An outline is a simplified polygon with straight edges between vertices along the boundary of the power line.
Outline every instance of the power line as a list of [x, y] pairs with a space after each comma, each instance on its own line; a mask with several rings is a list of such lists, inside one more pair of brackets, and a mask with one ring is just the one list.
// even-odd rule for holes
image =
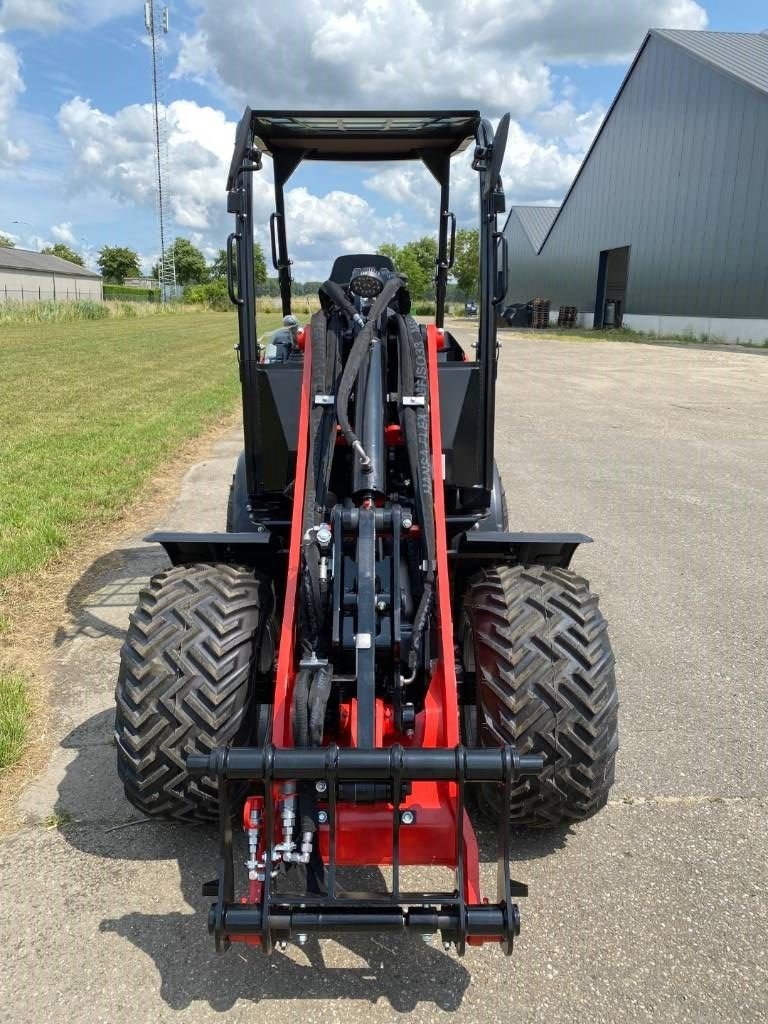
[[173, 226], [169, 187], [168, 131], [166, 118], [165, 81], [163, 62], [163, 43], [158, 37], [169, 32], [169, 16], [167, 7], [157, 8], [153, 0], [147, 0], [144, 6], [145, 25], [151, 41], [156, 182], [156, 198], [159, 228], [160, 256], [158, 262], [158, 277], [162, 300], [166, 302], [176, 295], [176, 272], [173, 247], [171, 239]]

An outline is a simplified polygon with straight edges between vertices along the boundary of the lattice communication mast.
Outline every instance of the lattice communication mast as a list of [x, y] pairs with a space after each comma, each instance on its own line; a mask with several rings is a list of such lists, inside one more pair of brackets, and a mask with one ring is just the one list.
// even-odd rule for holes
[[158, 261], [158, 276], [162, 301], [167, 302], [176, 295], [176, 272], [172, 239], [173, 225], [169, 188], [168, 134], [166, 116], [165, 91], [165, 79], [163, 63], [163, 44], [159, 37], [168, 33], [169, 27], [168, 7], [157, 7], [153, 0], [149, 0], [144, 4], [145, 24], [151, 43], [153, 91], [153, 112], [155, 147], [156, 183], [156, 197], [158, 214], [160, 253]]

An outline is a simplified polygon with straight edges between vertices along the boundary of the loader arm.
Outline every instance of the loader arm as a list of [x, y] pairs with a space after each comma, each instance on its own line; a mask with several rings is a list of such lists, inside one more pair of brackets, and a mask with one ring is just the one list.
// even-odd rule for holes
[[[399, 538], [403, 531], [402, 510], [386, 505], [334, 510], [334, 538], [338, 559], [344, 542], [354, 544], [358, 563], [357, 606], [352, 614], [358, 671], [354, 691], [341, 718], [343, 742], [303, 748], [295, 744], [297, 677], [312, 659], [302, 658], [300, 614], [304, 505], [309, 463], [313, 344], [308, 336], [305, 344], [295, 488], [285, 597], [277, 661], [271, 745], [258, 748], [230, 748], [188, 758], [189, 772], [217, 778], [220, 796], [221, 877], [205, 891], [217, 894], [208, 919], [219, 950], [235, 940], [257, 945], [268, 953], [276, 944], [313, 932], [341, 933], [358, 930], [437, 932], [462, 955], [467, 944], [497, 942], [509, 954], [519, 927], [519, 912], [513, 897], [527, 894], [525, 887], [509, 878], [509, 827], [506, 819], [500, 820], [496, 901], [481, 900], [477, 841], [464, 804], [467, 784], [495, 781], [507, 794], [521, 775], [536, 773], [541, 767], [540, 756], [521, 756], [511, 745], [495, 750], [466, 748], [459, 743], [459, 714], [446, 538], [443, 487], [433, 488], [433, 516], [437, 525], [434, 640], [423, 706], [410, 717], [400, 705], [377, 694], [375, 674], [360, 669], [382, 631], [376, 589], [364, 587], [359, 568], [370, 565], [369, 583], [381, 568], [376, 531], [387, 533], [394, 548], [390, 563], [400, 565]], [[296, 795], [296, 785], [309, 786], [313, 820], [302, 832], [312, 832], [312, 853], [323, 877], [321, 891], [280, 892], [274, 869], [281, 864], [276, 822]], [[260, 787], [246, 803], [245, 830], [258, 833], [258, 878], [246, 897], [236, 898], [228, 785], [244, 778]], [[442, 475], [437, 357], [442, 333], [433, 325], [426, 330], [430, 467], [434, 481]], [[335, 883], [337, 866], [392, 865], [392, 887], [387, 891], [344, 894]], [[400, 867], [413, 865], [444, 866], [455, 870], [455, 885], [450, 891], [413, 893], [400, 888]], [[371, 397], [374, 417], [382, 411]], [[401, 638], [390, 634], [393, 647]]]

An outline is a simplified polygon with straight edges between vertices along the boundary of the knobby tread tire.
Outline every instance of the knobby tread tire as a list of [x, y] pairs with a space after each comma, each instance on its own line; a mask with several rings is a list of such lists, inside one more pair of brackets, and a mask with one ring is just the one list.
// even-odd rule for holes
[[[522, 780], [513, 789], [509, 812], [513, 825], [556, 826], [587, 819], [605, 805], [614, 777], [618, 735], [618, 705], [613, 656], [605, 620], [585, 579], [563, 568], [502, 566], [482, 570], [470, 583], [463, 604], [461, 627], [465, 666], [475, 671], [475, 715], [464, 715], [465, 742], [489, 746], [513, 742], [521, 753], [542, 753], [546, 759], [542, 775]], [[482, 787], [481, 807], [495, 816], [502, 812], [498, 787]], [[466, 665], [469, 653], [473, 665]]]
[[258, 710], [252, 699], [259, 678], [271, 672], [275, 635], [271, 584], [250, 569], [224, 564], [198, 564], [170, 568], [154, 576], [140, 593], [121, 652], [121, 662], [117, 685], [115, 729], [118, 769], [128, 800], [145, 815], [191, 821], [215, 821], [219, 810], [215, 780], [189, 778], [184, 761], [189, 752], [207, 753], [224, 743], [245, 743], [252, 731]]

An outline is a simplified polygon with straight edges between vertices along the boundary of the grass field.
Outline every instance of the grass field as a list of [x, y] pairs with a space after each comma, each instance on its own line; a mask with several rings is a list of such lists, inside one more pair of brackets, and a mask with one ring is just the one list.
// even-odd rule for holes
[[[121, 514], [151, 475], [181, 444], [236, 407], [239, 387], [235, 356], [236, 320], [232, 314], [183, 313], [171, 316], [28, 325], [2, 325], [0, 332], [0, 635], [14, 613], [5, 599], [15, 578], [24, 577], [62, 555], [72, 543], [90, 529], [102, 529]], [[9, 652], [0, 664], [0, 771], [16, 760], [22, 747], [27, 696]], [[279, 316], [259, 317], [260, 332], [275, 326]]]

